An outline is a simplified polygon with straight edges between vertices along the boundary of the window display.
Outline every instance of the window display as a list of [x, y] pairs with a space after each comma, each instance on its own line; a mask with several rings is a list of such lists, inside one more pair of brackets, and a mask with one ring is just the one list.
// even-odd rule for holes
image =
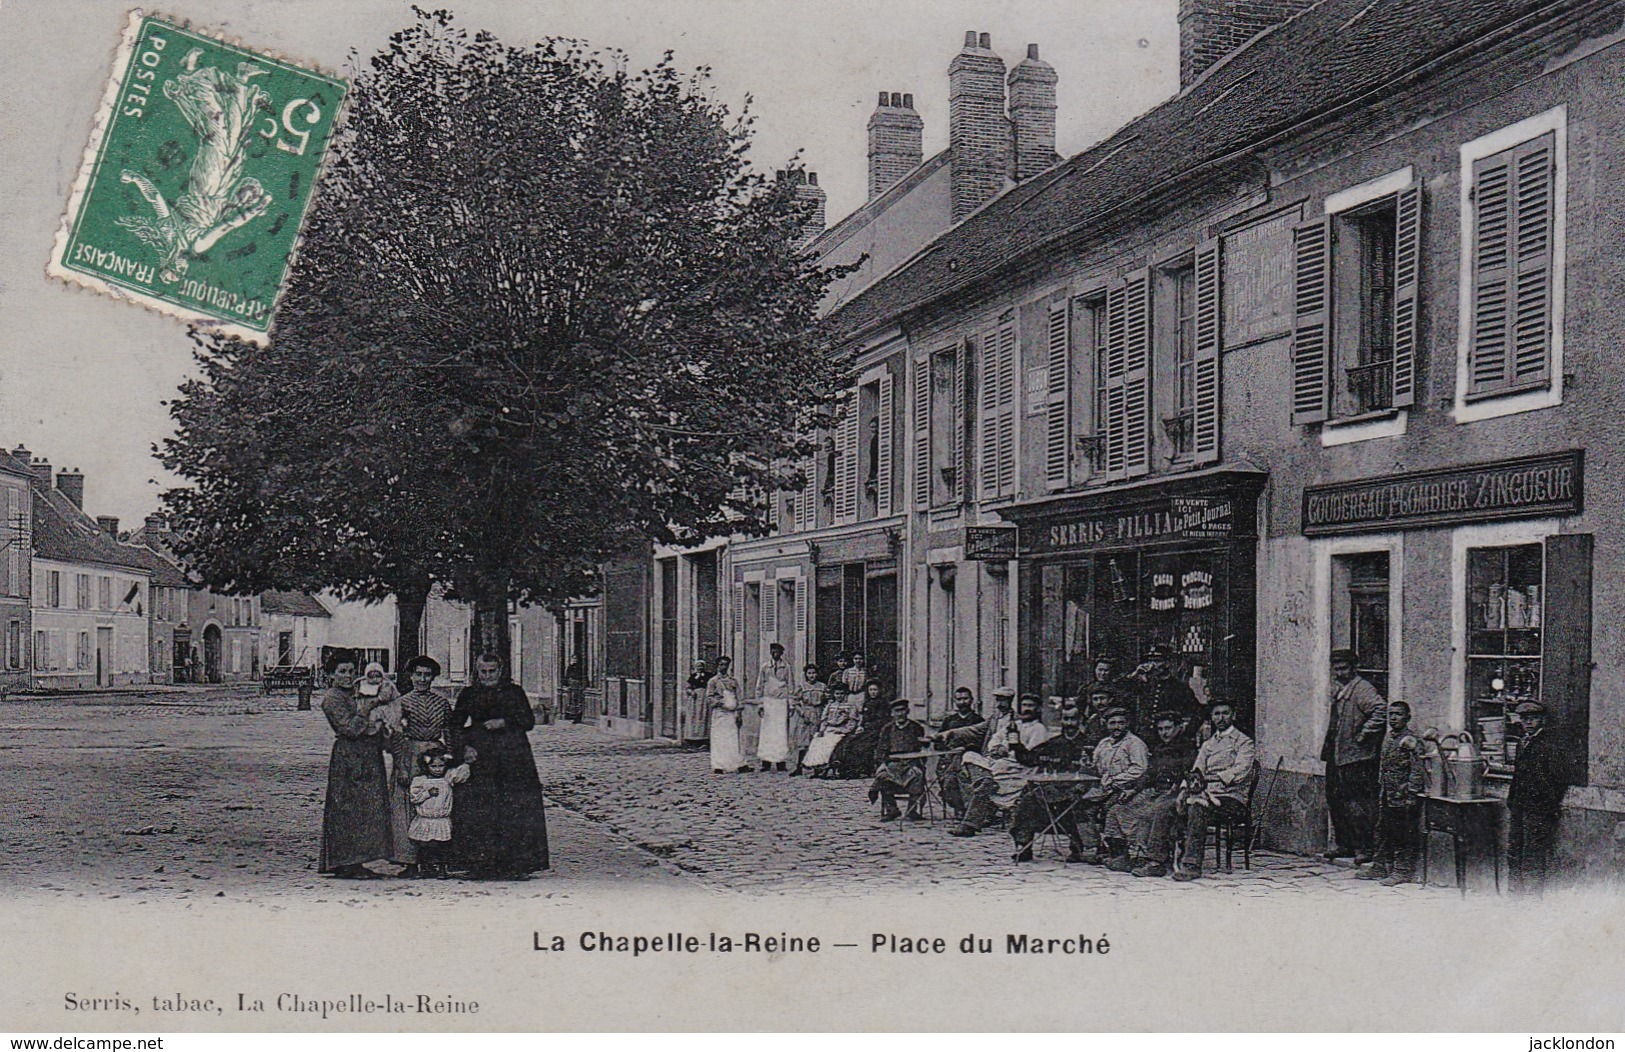
[[1491, 774], [1507, 775], [1512, 771], [1521, 737], [1520, 728], [1508, 717], [1520, 702], [1541, 700], [1543, 609], [1543, 547], [1537, 544], [1467, 550], [1467, 696], [1469, 704], [1469, 726], [1480, 743]]

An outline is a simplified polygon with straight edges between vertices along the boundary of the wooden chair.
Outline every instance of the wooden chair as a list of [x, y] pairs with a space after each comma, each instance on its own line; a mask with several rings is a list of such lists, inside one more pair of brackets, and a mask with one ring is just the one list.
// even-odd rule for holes
[[1238, 836], [1243, 846], [1244, 869], [1250, 870], [1250, 853], [1255, 838], [1258, 819], [1254, 814], [1253, 806], [1261, 777], [1261, 763], [1255, 759], [1244, 815], [1237, 817], [1226, 816], [1222, 811], [1214, 811], [1208, 823], [1208, 828], [1211, 832], [1214, 852], [1214, 867], [1218, 866], [1222, 854], [1226, 872], [1233, 872], [1233, 853]]

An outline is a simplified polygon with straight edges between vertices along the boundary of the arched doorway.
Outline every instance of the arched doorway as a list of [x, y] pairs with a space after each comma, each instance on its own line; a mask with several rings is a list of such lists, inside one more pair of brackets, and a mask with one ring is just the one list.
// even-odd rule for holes
[[210, 683], [221, 683], [222, 632], [218, 625], [210, 624], [204, 630], [203, 636], [204, 642], [204, 681]]

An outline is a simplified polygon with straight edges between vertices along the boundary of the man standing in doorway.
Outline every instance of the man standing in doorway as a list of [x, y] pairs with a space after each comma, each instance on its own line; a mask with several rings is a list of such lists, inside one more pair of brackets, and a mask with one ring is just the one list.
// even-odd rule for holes
[[774, 768], [781, 772], [786, 771], [789, 758], [788, 722], [792, 674], [782, 644], [775, 642], [769, 646], [770, 660], [760, 669], [757, 685], [757, 695], [761, 704], [761, 722], [757, 751], [760, 768], [764, 772]]
[[1352, 857], [1359, 866], [1371, 862], [1375, 820], [1379, 757], [1386, 719], [1386, 701], [1373, 685], [1356, 672], [1358, 656], [1350, 649], [1333, 650], [1330, 661], [1332, 682], [1329, 719], [1320, 758], [1326, 765], [1326, 796], [1336, 846], [1325, 853], [1328, 859]]
[[1509, 883], [1513, 893], [1539, 893], [1546, 884], [1552, 851], [1556, 838], [1565, 787], [1559, 775], [1555, 741], [1545, 728], [1547, 717], [1545, 706], [1537, 702], [1523, 702], [1514, 711], [1524, 728], [1525, 736], [1517, 754], [1513, 778], [1508, 796], [1509, 824]]

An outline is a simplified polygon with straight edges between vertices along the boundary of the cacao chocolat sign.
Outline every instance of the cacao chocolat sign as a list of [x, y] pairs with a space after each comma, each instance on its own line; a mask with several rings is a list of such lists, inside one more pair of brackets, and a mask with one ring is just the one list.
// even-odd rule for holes
[[1415, 472], [1306, 488], [1303, 495], [1302, 532], [1311, 536], [1513, 519], [1578, 514], [1582, 509], [1583, 451], [1574, 450], [1482, 464]]
[[1227, 538], [1234, 532], [1234, 502], [1230, 497], [1170, 497], [1112, 512], [1066, 519], [1044, 525], [1030, 534], [1031, 551], [1037, 553], [1084, 551], [1174, 541]]
[[1018, 548], [1018, 527], [1013, 525], [966, 526], [964, 538], [964, 554], [966, 559], [986, 561], [1007, 561], [1017, 558]]

